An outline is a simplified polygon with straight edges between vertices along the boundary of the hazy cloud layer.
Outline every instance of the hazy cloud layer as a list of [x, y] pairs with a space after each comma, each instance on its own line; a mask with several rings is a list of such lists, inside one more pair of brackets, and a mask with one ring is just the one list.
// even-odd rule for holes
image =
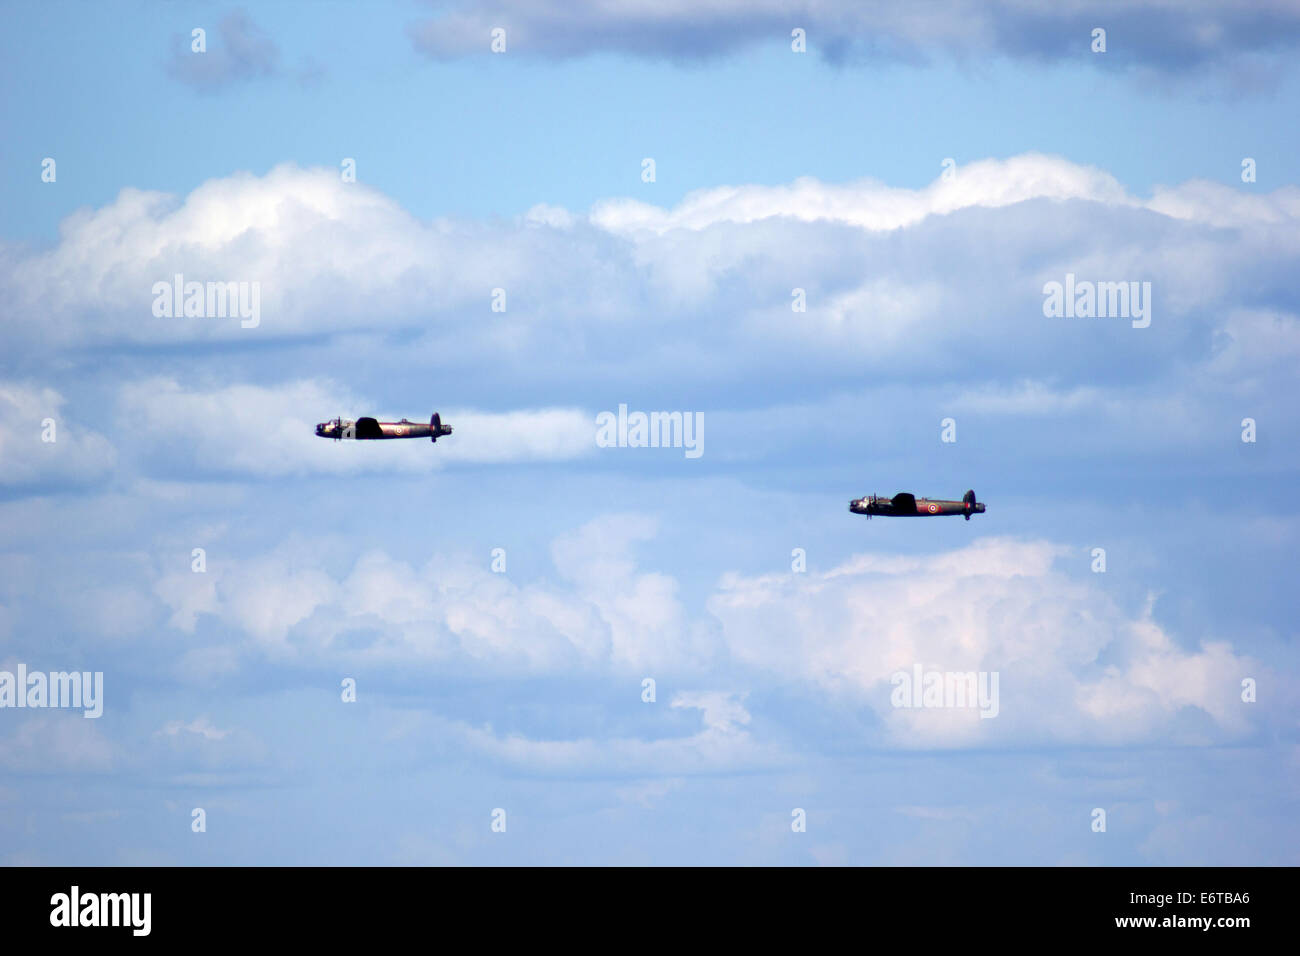
[[[395, 441], [374, 445], [324, 439], [313, 434], [316, 423], [338, 417], [354, 419], [367, 414], [389, 422], [408, 416], [376, 408], [335, 383], [301, 380], [277, 386], [233, 385], [207, 389], [187, 388], [168, 378], [127, 383], [120, 389], [117, 420], [122, 434], [137, 436], [133, 444], [147, 462], [169, 462], [169, 467], [221, 477], [233, 475], [262, 478], [316, 474], [427, 473], [449, 463], [551, 461], [582, 457], [596, 450], [594, 417], [577, 409], [545, 409], [492, 413], [446, 407], [435, 409], [455, 431], [430, 450], [428, 441]], [[428, 415], [411, 421], [428, 422]]]

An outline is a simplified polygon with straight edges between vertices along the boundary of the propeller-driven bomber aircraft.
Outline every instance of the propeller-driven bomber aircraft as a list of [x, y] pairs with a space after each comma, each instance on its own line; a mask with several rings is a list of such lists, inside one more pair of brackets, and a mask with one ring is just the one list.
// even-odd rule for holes
[[922, 516], [963, 515], [968, 522], [972, 514], [985, 513], [985, 504], [977, 502], [974, 490], [968, 490], [961, 501], [937, 500], [915, 497], [912, 493], [901, 492], [890, 498], [871, 495], [849, 501], [849, 510], [856, 514], [863, 514], [869, 518], [873, 516]]
[[438, 437], [452, 434], [453, 428], [442, 423], [439, 413], [435, 412], [427, 425], [420, 422], [411, 422], [404, 418], [398, 422], [380, 422], [372, 417], [363, 417], [354, 421], [337, 418], [331, 422], [318, 423], [316, 427], [316, 436], [336, 439], [373, 440], [428, 437], [432, 442], [436, 442]]

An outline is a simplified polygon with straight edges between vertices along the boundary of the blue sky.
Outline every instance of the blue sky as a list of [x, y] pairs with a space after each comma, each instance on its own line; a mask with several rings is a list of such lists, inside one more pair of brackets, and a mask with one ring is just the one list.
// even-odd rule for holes
[[[0, 41], [0, 321], [0, 669], [103, 671], [105, 715], [0, 709], [0, 860], [11, 863], [1293, 864], [1297, 846], [1296, 475], [1300, 175], [1295, 124], [1300, 17], [1269, 5], [1134, 4], [1121, 15], [1018, 5], [757, 4], [739, 17], [725, 3], [612, 12], [594, 4], [12, 5]], [[999, 714], [893, 707], [891, 675], [912, 668], [1000, 674]], [[702, 414], [705, 451], [596, 447], [595, 415], [620, 407]], [[155, 315], [153, 285], [179, 272], [192, 280], [259, 284], [260, 322]], [[1150, 282], [1151, 320], [1046, 317], [1043, 285], [1070, 275], [1093, 282]], [[954, 499], [970, 486], [989, 506], [975, 521], [866, 521], [846, 511], [849, 497], [902, 490]], [[334, 415], [424, 418], [436, 407], [457, 432], [440, 443], [332, 443], [314, 437], [311, 425]], [[494, 25], [507, 29], [506, 53], [487, 51]], [[1108, 28], [1106, 53], [1090, 52], [1092, 27]], [[790, 51], [791, 28], [807, 29], [808, 53]], [[192, 28], [207, 29], [207, 53], [189, 52]]]

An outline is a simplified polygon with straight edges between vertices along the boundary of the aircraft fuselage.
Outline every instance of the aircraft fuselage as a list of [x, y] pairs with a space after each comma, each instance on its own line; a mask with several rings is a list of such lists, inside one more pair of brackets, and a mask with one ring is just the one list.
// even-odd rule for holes
[[892, 517], [962, 515], [969, 521], [970, 515], [985, 513], [985, 505], [975, 500], [974, 491], [968, 491], [961, 501], [919, 498], [909, 493], [898, 493], [893, 498], [873, 495], [851, 500], [848, 507], [851, 512], [868, 516], [888, 516]]
[[439, 415], [435, 413], [429, 423], [413, 422], [403, 419], [397, 422], [380, 422], [373, 418], [365, 417], [353, 421], [339, 418], [329, 422], [319, 423], [316, 427], [316, 436], [337, 439], [376, 440], [418, 438], [428, 438], [434, 442], [440, 437], [452, 434], [453, 428], [442, 423]]

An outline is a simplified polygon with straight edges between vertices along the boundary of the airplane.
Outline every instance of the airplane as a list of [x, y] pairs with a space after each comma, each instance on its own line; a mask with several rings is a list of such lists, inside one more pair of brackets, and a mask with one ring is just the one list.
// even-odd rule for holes
[[431, 441], [436, 443], [438, 437], [452, 434], [453, 427], [442, 424], [439, 413], [435, 412], [427, 425], [420, 422], [411, 422], [404, 418], [398, 422], [380, 422], [372, 417], [363, 417], [354, 421], [337, 418], [331, 422], [324, 422], [316, 425], [316, 436], [337, 439], [373, 440], [429, 437]]
[[869, 518], [874, 515], [887, 516], [924, 516], [963, 515], [968, 522], [973, 514], [985, 513], [985, 504], [977, 501], [974, 490], [968, 490], [960, 501], [919, 498], [910, 493], [901, 492], [890, 498], [871, 495], [849, 501], [849, 509], [852, 513], [865, 515]]

